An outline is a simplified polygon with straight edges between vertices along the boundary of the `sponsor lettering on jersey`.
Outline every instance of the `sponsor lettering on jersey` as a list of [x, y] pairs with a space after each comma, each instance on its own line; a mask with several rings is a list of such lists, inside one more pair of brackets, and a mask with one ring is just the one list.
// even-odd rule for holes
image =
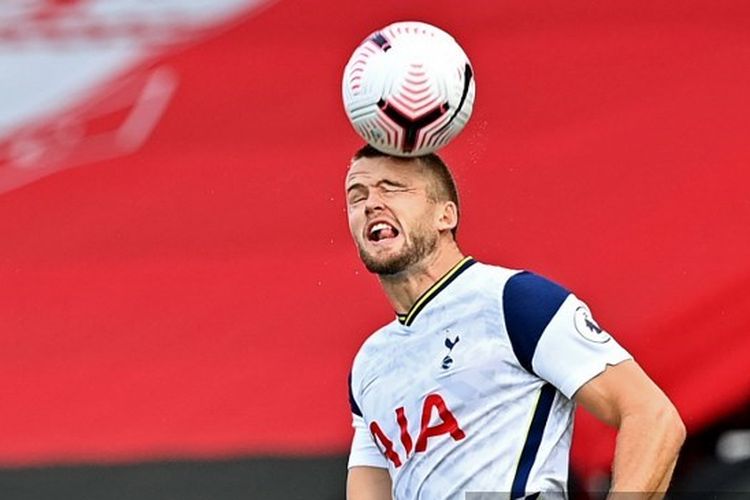
[[[427, 396], [423, 403], [420, 425], [420, 431], [414, 447], [414, 453], [427, 452], [429, 439], [446, 434], [450, 436], [454, 441], [459, 441], [466, 437], [465, 433], [461, 428], [455, 416], [447, 406], [443, 398], [437, 392]], [[396, 469], [402, 466], [401, 458], [394, 448], [394, 443], [385, 433], [377, 422], [373, 421], [370, 425], [370, 430], [375, 440], [380, 444], [387, 459], [391, 461]], [[396, 420], [400, 430], [400, 439], [407, 459], [411, 454], [413, 441], [408, 431], [408, 420], [404, 408], [400, 407], [395, 410]], [[441, 422], [436, 425], [430, 425], [435, 409]]]

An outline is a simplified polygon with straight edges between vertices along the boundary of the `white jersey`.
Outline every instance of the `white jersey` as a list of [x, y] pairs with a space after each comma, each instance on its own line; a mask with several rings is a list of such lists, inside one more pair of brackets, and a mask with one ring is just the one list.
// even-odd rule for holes
[[467, 256], [417, 300], [410, 311], [374, 333], [364, 342], [354, 361], [350, 378], [350, 398], [355, 432], [348, 467], [367, 466], [387, 468], [392, 480], [394, 499], [488, 499], [533, 497], [539, 492], [566, 493], [574, 404], [570, 399], [581, 386], [608, 367], [631, 357], [594, 321], [587, 306], [569, 291], [535, 274], [481, 264]]

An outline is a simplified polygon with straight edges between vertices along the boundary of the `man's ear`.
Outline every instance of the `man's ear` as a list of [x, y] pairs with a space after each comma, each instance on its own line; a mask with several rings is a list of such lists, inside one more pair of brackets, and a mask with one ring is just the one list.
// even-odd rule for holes
[[438, 229], [441, 231], [450, 231], [458, 226], [458, 209], [455, 203], [450, 201], [440, 203], [441, 208], [438, 214]]

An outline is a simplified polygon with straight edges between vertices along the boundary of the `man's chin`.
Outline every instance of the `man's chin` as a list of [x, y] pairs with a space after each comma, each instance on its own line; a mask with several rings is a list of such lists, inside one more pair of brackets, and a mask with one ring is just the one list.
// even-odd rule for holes
[[365, 266], [369, 272], [382, 276], [394, 276], [404, 271], [408, 267], [403, 265], [399, 262], [394, 262], [390, 261], [386, 262], [379, 262], [365, 261]]
[[396, 240], [386, 245], [358, 245], [359, 254], [368, 271], [383, 276], [391, 276], [402, 273], [421, 261], [427, 255], [435, 250], [438, 238], [420, 237], [416, 235], [409, 244], [400, 237]]
[[360, 256], [367, 270], [372, 273], [385, 276], [391, 276], [402, 272], [408, 268], [412, 263], [412, 257], [407, 253], [395, 254], [379, 256], [374, 256], [363, 251], [360, 251]]

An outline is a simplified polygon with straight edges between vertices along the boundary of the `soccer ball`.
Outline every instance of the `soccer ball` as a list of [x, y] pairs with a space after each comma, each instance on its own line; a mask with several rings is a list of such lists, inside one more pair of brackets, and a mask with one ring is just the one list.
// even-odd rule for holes
[[446, 145], [463, 129], [471, 114], [475, 97], [475, 84], [473, 71], [467, 56], [452, 36], [436, 27], [422, 22], [397, 22], [371, 34], [357, 47], [345, 68], [342, 85], [344, 106], [349, 119], [357, 132], [364, 140], [377, 149], [389, 154], [401, 156], [417, 156], [430, 153]]

